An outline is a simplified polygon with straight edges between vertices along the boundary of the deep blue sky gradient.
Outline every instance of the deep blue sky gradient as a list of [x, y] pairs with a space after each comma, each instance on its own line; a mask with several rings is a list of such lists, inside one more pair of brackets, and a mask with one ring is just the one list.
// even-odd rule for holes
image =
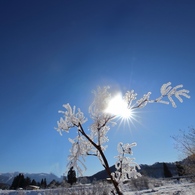
[[[182, 105], [176, 100], [178, 106], [175, 110], [169, 105], [151, 104], [137, 114], [137, 119], [130, 128], [124, 125], [113, 128], [109, 133], [110, 142], [107, 152], [111, 166], [116, 160], [112, 157], [117, 155], [116, 147], [118, 142], [137, 142], [138, 146], [134, 148], [134, 156], [137, 162], [152, 164], [158, 161], [172, 162], [178, 160], [179, 156], [170, 137], [177, 134], [179, 129], [184, 129], [194, 125], [195, 105], [194, 97], [195, 73], [195, 2], [191, 0], [139, 0], [135, 1], [129, 0], [90, 0], [78, 1], [61, 0], [53, 1], [49, 0], [33, 1], [20, 0], [16, 1], [10, 0], [1, 0], [0, 5], [0, 105], [0, 172], [52, 172], [58, 175], [62, 175], [66, 168], [68, 152], [70, 147], [67, 137], [75, 137], [74, 130], [61, 137], [54, 129], [56, 122], [61, 117], [58, 113], [64, 103], [69, 103], [81, 108], [88, 117], [88, 107], [93, 98], [91, 91], [98, 86], [110, 85], [123, 91], [133, 89], [141, 96], [151, 90], [153, 99], [158, 97], [161, 84], [171, 81], [175, 85], [183, 83], [185, 88], [190, 90], [191, 99], [185, 99]], [[85, 175], [92, 175], [103, 168], [95, 158], [89, 156], [86, 162], [88, 169]], [[90, 121], [84, 125], [87, 130]]]

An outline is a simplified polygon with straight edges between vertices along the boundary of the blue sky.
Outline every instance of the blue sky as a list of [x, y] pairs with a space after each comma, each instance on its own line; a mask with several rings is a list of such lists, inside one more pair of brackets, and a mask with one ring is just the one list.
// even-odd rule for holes
[[[93, 98], [91, 91], [99, 86], [109, 85], [124, 91], [134, 89], [140, 97], [151, 90], [153, 99], [158, 97], [161, 85], [169, 81], [174, 85], [183, 84], [185, 88], [190, 90], [191, 99], [185, 99], [183, 104], [176, 101], [178, 106], [175, 110], [171, 105], [150, 104], [137, 114], [137, 121], [129, 127], [125, 125], [117, 126], [109, 132], [109, 146], [106, 153], [111, 166], [115, 161], [114, 156], [117, 155], [117, 143], [121, 141], [125, 143], [137, 142], [138, 146], [134, 148], [134, 156], [139, 164], [152, 164], [156, 162], [172, 162], [181, 158], [174, 148], [174, 143], [170, 136], [178, 134], [179, 129], [185, 129], [194, 125], [195, 105], [194, 97], [195, 73], [195, 2], [188, 0], [183, 1], [177, 0], [139, 0], [135, 1], [129, 0], [97, 0], [73, 1], [62, 0], [52, 1], [48, 0], [22, 1], [1, 0], [0, 5], [0, 106], [0, 172], [12, 172], [16, 171], [34, 173], [42, 172], [53, 173], [59, 176], [65, 172], [70, 145], [67, 137], [75, 137], [74, 130], [61, 136], [54, 130], [60, 117], [58, 113], [64, 103], [69, 103], [78, 107], [88, 116], [88, 107]], [[92, 175], [103, 168], [96, 158], [88, 156], [86, 163], [88, 168], [84, 175]], [[86, 129], [91, 123], [84, 124]]]

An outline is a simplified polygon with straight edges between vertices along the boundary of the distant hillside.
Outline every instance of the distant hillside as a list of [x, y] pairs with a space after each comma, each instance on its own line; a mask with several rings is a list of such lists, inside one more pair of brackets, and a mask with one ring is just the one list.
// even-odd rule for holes
[[[142, 170], [139, 170], [140, 173], [145, 176], [156, 178], [164, 178], [164, 172], [163, 163], [160, 163], [158, 162], [152, 165], [140, 165], [141, 169]], [[169, 167], [168, 168], [173, 176], [177, 175], [177, 171], [176, 168], [175, 163], [167, 163], [165, 164]]]
[[[32, 181], [33, 179], [37, 182], [41, 182], [42, 179], [46, 178], [47, 183], [49, 183], [53, 180], [60, 181], [62, 181], [62, 179], [51, 173], [50, 174], [44, 173], [23, 173], [24, 177], [29, 177]], [[8, 184], [11, 185], [14, 178], [16, 176], [20, 173], [19, 172], [15, 172], [13, 173], [0, 173], [0, 183]]]
[[[138, 170], [142, 175], [155, 178], [163, 178], [164, 176], [164, 174], [163, 163], [160, 163], [158, 162], [152, 165], [140, 165], [141, 169], [142, 170]], [[87, 178], [91, 181], [96, 180], [103, 180], [107, 178], [108, 178], [107, 172], [104, 170], [101, 171]], [[178, 174], [176, 168], [175, 163], [166, 163], [169, 169], [173, 176]], [[115, 171], [115, 166], [114, 165], [110, 167], [112, 173], [113, 172]]]
[[[140, 165], [141, 169], [139, 171], [142, 175], [155, 178], [163, 178], [164, 176], [163, 163], [156, 163], [152, 165]], [[24, 175], [24, 177], [29, 177], [32, 181], [33, 179], [37, 182], [41, 182], [42, 179], [46, 178], [47, 182], [48, 183], [49, 183], [53, 180], [55, 180], [61, 182], [62, 180], [62, 179], [51, 173], [50, 174], [44, 173], [23, 173]], [[19, 172], [15, 172], [13, 173], [0, 173], [0, 183], [5, 184], [11, 185], [14, 178], [16, 176], [20, 173]], [[102, 170], [91, 176], [85, 178], [92, 182], [94, 180], [104, 180], [109, 177], [108, 176], [105, 170]], [[177, 173], [175, 163], [166, 163], [169, 169], [173, 176], [177, 175]], [[113, 172], [115, 171], [115, 166], [114, 165], [110, 167], [112, 173]]]

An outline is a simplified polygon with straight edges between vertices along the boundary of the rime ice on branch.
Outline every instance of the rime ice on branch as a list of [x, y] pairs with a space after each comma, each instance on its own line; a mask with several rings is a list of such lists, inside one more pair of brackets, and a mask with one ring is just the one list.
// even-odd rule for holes
[[[109, 166], [108, 161], [104, 153], [107, 146], [105, 145], [109, 140], [107, 134], [110, 129], [110, 125], [116, 125], [115, 118], [116, 120], [117, 115], [112, 113], [106, 112], [109, 103], [112, 99], [112, 95], [109, 91], [109, 86], [101, 88], [99, 86], [96, 91], [93, 91], [94, 95], [94, 99], [92, 103], [89, 107], [89, 114], [94, 123], [89, 127], [90, 132], [88, 135], [84, 129], [83, 130], [83, 125], [87, 120], [84, 115], [78, 107], [77, 111], [75, 106], [72, 107], [68, 104], [63, 105], [66, 111], [58, 111], [63, 115], [57, 123], [58, 127], [56, 129], [61, 135], [63, 130], [67, 132], [72, 128], [76, 128], [77, 136], [73, 139], [68, 140], [73, 144], [68, 158], [69, 162], [67, 168], [69, 169], [73, 167], [78, 170], [78, 174], [82, 175], [82, 168], [86, 169], [84, 163], [86, 155], [90, 155], [98, 157], [101, 163], [107, 172], [114, 186], [113, 195], [116, 191], [117, 194], [122, 194], [122, 186], [123, 182], [140, 175], [135, 169], [140, 167], [135, 163], [133, 158], [130, 158], [125, 155], [132, 155], [132, 147], [136, 145], [136, 143], [130, 144], [124, 144], [120, 142], [118, 146], [118, 152], [117, 161], [115, 165], [116, 169], [116, 173], [111, 173]], [[167, 83], [162, 85], [161, 90], [160, 88], [161, 95], [157, 98], [153, 100], [150, 100], [151, 92], [144, 94], [142, 98], [141, 98], [136, 101], [138, 95], [133, 91], [135, 90], [127, 91], [123, 98], [123, 105], [124, 101], [129, 111], [145, 107], [149, 103], [162, 103], [167, 104], [171, 103], [174, 108], [176, 108], [176, 104], [172, 97], [174, 96], [181, 102], [183, 102], [181, 95], [187, 98], [191, 97], [188, 95], [189, 91], [185, 89], [181, 89], [184, 85], [178, 85], [172, 88], [170, 82]], [[164, 99], [167, 97], [167, 100]]]

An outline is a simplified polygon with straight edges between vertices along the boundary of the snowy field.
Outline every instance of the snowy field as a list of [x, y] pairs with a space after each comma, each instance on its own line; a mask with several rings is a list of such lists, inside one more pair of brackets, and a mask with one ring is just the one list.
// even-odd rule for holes
[[158, 187], [151, 189], [133, 192], [126, 192], [125, 195], [144, 195], [148, 194], [153, 195], [195, 195], [195, 184], [193, 183], [185, 183], [181, 184], [175, 184], [169, 185]]
[[[66, 188], [48, 189], [42, 190], [44, 189], [36, 190], [0, 190], [0, 194], [3, 195], [107, 195], [110, 193], [106, 193], [105, 189], [107, 190], [112, 187], [110, 186], [112, 185], [106, 185], [102, 186], [100, 184], [96, 185], [77, 185], [71, 188]], [[184, 180], [179, 183], [173, 180], [168, 182], [166, 181], [161, 180], [159, 185], [161, 186], [156, 187], [151, 184], [150, 185], [149, 189], [145, 190], [139, 190], [130, 191], [129, 186], [130, 185], [126, 185], [126, 190], [125, 195], [149, 195], [147, 194], [154, 195], [195, 195], [195, 183], [187, 182], [189, 181]]]

